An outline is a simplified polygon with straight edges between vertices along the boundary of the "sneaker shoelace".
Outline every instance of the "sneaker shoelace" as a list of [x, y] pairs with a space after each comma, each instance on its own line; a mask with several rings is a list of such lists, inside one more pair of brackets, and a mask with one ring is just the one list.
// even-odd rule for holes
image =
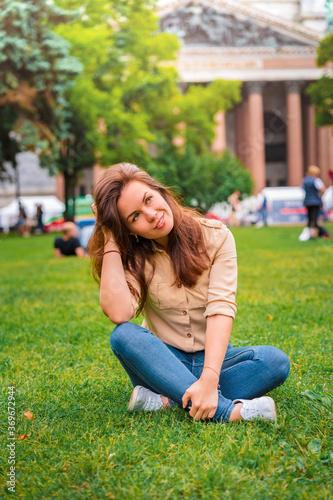
[[243, 403], [243, 410], [245, 414], [245, 416], [249, 417], [253, 417], [260, 414], [259, 413], [257, 403], [257, 399], [254, 399]]
[[154, 395], [155, 396], [148, 395], [148, 397], [145, 403], [144, 408], [147, 411], [152, 411], [160, 409], [162, 405], [162, 401], [160, 400], [160, 396]]

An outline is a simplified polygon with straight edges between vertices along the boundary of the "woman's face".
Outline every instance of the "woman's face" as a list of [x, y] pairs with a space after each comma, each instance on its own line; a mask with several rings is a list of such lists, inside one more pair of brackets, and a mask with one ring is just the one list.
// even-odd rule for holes
[[124, 188], [118, 200], [117, 205], [120, 216], [131, 233], [141, 236], [147, 239], [151, 239], [164, 246], [167, 246], [168, 236], [174, 225], [174, 220], [171, 208], [159, 192], [151, 188], [147, 185], [138, 181], [131, 181]]

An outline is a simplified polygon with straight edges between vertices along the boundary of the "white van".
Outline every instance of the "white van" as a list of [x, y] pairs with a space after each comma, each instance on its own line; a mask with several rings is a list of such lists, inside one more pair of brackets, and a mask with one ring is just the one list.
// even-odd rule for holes
[[293, 224], [304, 224], [307, 220], [307, 211], [303, 204], [304, 196], [304, 190], [300, 187], [267, 187], [262, 190], [258, 196], [261, 204], [266, 197], [266, 206], [267, 224], [270, 225]]

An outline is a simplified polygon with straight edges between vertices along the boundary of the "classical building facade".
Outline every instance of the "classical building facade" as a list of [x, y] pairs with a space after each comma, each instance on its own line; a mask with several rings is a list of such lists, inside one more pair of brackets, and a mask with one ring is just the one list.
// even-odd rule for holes
[[[237, 3], [244, 7], [249, 7], [263, 13], [265, 13], [275, 17], [275, 18], [294, 22], [312, 30], [324, 36], [327, 24], [327, 10], [325, 6], [327, 0], [237, 0]], [[164, 7], [171, 3], [170, 0], [159, 0], [158, 3], [160, 7]]]
[[[329, 184], [328, 169], [333, 167], [333, 143], [331, 127], [316, 128], [314, 124], [314, 109], [306, 93], [306, 88], [323, 73], [316, 65], [316, 50], [325, 30], [325, 15], [324, 0], [266, 1], [246, 0], [241, 1], [223, 0], [175, 0], [161, 2], [159, 8], [160, 26], [163, 31], [177, 35], [182, 45], [178, 55], [177, 67], [184, 84], [204, 84], [218, 79], [242, 81], [242, 103], [225, 114], [221, 112], [216, 117], [218, 124], [213, 149], [222, 152], [227, 146], [251, 172], [254, 179], [256, 193], [266, 186], [300, 186], [306, 167], [311, 164], [319, 164], [324, 182]], [[309, 24], [317, 30], [309, 29]]]

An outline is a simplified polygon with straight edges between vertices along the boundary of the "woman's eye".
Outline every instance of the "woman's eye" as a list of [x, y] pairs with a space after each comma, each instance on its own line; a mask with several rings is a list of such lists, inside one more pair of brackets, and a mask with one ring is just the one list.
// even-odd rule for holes
[[148, 196], [146, 199], [146, 203], [149, 203], [151, 201], [152, 197], [153, 196]]
[[135, 214], [132, 220], [132, 222], [135, 222], [139, 216], [139, 214]]

